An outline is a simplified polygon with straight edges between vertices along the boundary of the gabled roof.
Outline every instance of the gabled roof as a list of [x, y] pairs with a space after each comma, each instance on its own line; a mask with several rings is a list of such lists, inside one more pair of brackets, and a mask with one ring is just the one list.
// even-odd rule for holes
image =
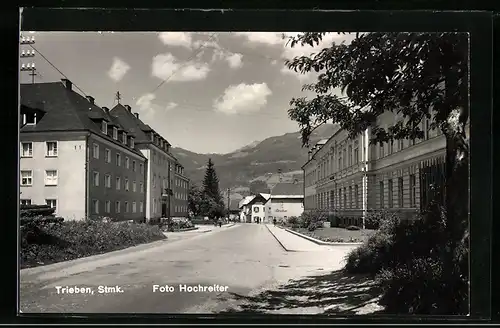
[[272, 188], [271, 193], [271, 198], [279, 195], [280, 196], [303, 196], [304, 194], [303, 184], [301, 183], [278, 183]]
[[136, 142], [145, 142], [151, 140], [149, 136], [145, 133], [148, 132], [153, 131], [151, 128], [138, 118], [130, 111], [121, 104], [118, 104], [110, 110], [110, 114], [127, 132], [132, 133], [136, 136]]
[[268, 200], [270, 198], [271, 194], [265, 193], [260, 193], [261, 196], [266, 200]]
[[247, 196], [240, 201], [239, 204], [239, 208], [243, 207], [244, 206], [251, 202], [255, 197], [254, 195], [250, 196]]
[[37, 120], [37, 124], [33, 125], [26, 125], [21, 128], [20, 132], [78, 131], [90, 131], [116, 144], [133, 151], [142, 157], [140, 151], [126, 147], [119, 142], [101, 132], [101, 126], [94, 120], [101, 119], [111, 122], [112, 119], [104, 110], [76, 92], [67, 88], [62, 82], [51, 82], [47, 83], [20, 84], [20, 102], [22, 107], [43, 110], [45, 113], [41, 119]]

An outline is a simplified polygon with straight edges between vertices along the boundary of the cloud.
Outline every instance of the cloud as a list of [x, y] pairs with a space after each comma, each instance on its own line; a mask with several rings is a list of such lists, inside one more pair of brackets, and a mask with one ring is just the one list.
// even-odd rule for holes
[[160, 107], [152, 102], [156, 99], [156, 96], [151, 93], [150, 93], [142, 95], [137, 101], [136, 104], [138, 106], [141, 116], [143, 116], [147, 119], [152, 119], [153, 116], [159, 108]]
[[240, 68], [243, 65], [242, 60], [242, 55], [237, 53], [233, 53], [233, 54], [226, 57], [226, 59], [228, 62], [230, 67], [234, 69]]
[[256, 112], [258, 111], [267, 104], [267, 99], [272, 93], [266, 83], [254, 84], [249, 85], [242, 83], [241, 84], [230, 86], [226, 89], [223, 95], [214, 101], [214, 106], [217, 111], [227, 114], [232, 114]]
[[115, 81], [119, 81], [123, 78], [130, 68], [130, 66], [125, 62], [119, 58], [114, 56], [112, 65], [108, 72], [108, 76]]
[[166, 107], [167, 110], [170, 110], [175, 108], [179, 105], [177, 103], [173, 102], [169, 102]]
[[210, 68], [207, 64], [193, 61], [183, 62], [177, 59], [171, 53], [164, 53], [153, 57], [152, 68], [152, 75], [163, 80], [169, 79], [171, 81], [178, 81], [180, 82], [204, 80], [210, 71]]
[[178, 46], [182, 47], [191, 48], [193, 42], [192, 37], [192, 33], [190, 32], [160, 32], [158, 36], [160, 40], [161, 40], [163, 44], [173, 46]]
[[314, 73], [313, 72], [309, 72], [305, 74], [302, 74], [289, 69], [285, 66], [283, 66], [280, 71], [283, 74], [292, 76], [296, 78], [301, 82], [305, 82], [311, 79], [314, 75]]
[[282, 38], [282, 33], [270, 32], [234, 32], [233, 35], [246, 38], [248, 42], [253, 43], [257, 43], [271, 45], [283, 45], [284, 41]]

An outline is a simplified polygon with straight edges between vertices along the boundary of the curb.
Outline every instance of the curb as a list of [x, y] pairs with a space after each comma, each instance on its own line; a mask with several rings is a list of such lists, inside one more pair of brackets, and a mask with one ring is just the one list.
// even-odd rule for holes
[[317, 239], [297, 232], [287, 228], [279, 228], [283, 229], [288, 232], [298, 236], [322, 246], [346, 246], [361, 245], [364, 243], [360, 242], [325, 242]]
[[270, 233], [276, 240], [283, 249], [287, 252], [295, 252], [297, 251], [287, 249], [283, 244], [276, 236], [271, 230], [266, 223], [266, 227]]

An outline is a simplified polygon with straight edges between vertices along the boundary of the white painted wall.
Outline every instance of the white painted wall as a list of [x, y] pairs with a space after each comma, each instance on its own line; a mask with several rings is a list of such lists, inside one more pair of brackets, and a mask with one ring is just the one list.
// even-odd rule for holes
[[286, 198], [277, 198], [271, 197], [271, 199], [267, 202], [266, 207], [266, 214], [268, 222], [272, 222], [275, 217], [278, 221], [282, 220], [286, 220], [293, 216], [299, 216], [303, 213], [304, 209], [303, 202], [303, 198], [294, 199]]
[[[46, 199], [57, 199], [56, 215], [62, 217], [66, 220], [81, 220], [85, 218], [85, 181], [86, 177], [85, 172], [86, 146], [85, 140], [77, 140], [73, 141], [58, 141], [58, 157], [46, 157], [46, 145], [45, 141], [33, 142], [33, 156], [28, 158], [20, 157], [20, 170], [32, 170], [33, 174], [33, 183], [31, 187], [20, 186], [20, 199], [31, 199], [32, 204], [42, 205], [46, 204]], [[57, 186], [45, 186], [45, 170], [57, 170], [58, 174], [58, 181]]]

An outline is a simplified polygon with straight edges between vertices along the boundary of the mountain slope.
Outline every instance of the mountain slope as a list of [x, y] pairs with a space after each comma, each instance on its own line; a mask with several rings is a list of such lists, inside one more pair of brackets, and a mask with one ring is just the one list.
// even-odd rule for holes
[[[279, 170], [283, 172], [284, 180], [302, 179], [301, 166], [307, 161], [307, 148], [301, 148], [300, 132], [296, 132], [268, 138], [259, 142], [254, 142], [233, 152], [226, 154], [199, 154], [180, 148], [173, 148], [172, 152], [185, 168], [186, 173], [193, 183], [200, 185], [203, 178], [207, 161], [210, 157], [214, 163], [220, 182], [220, 189], [224, 190], [229, 187], [244, 191], [249, 186], [251, 181], [256, 179], [263, 180], [270, 184], [278, 183]], [[336, 128], [333, 124], [320, 126], [311, 137], [311, 144], [331, 136]]]

